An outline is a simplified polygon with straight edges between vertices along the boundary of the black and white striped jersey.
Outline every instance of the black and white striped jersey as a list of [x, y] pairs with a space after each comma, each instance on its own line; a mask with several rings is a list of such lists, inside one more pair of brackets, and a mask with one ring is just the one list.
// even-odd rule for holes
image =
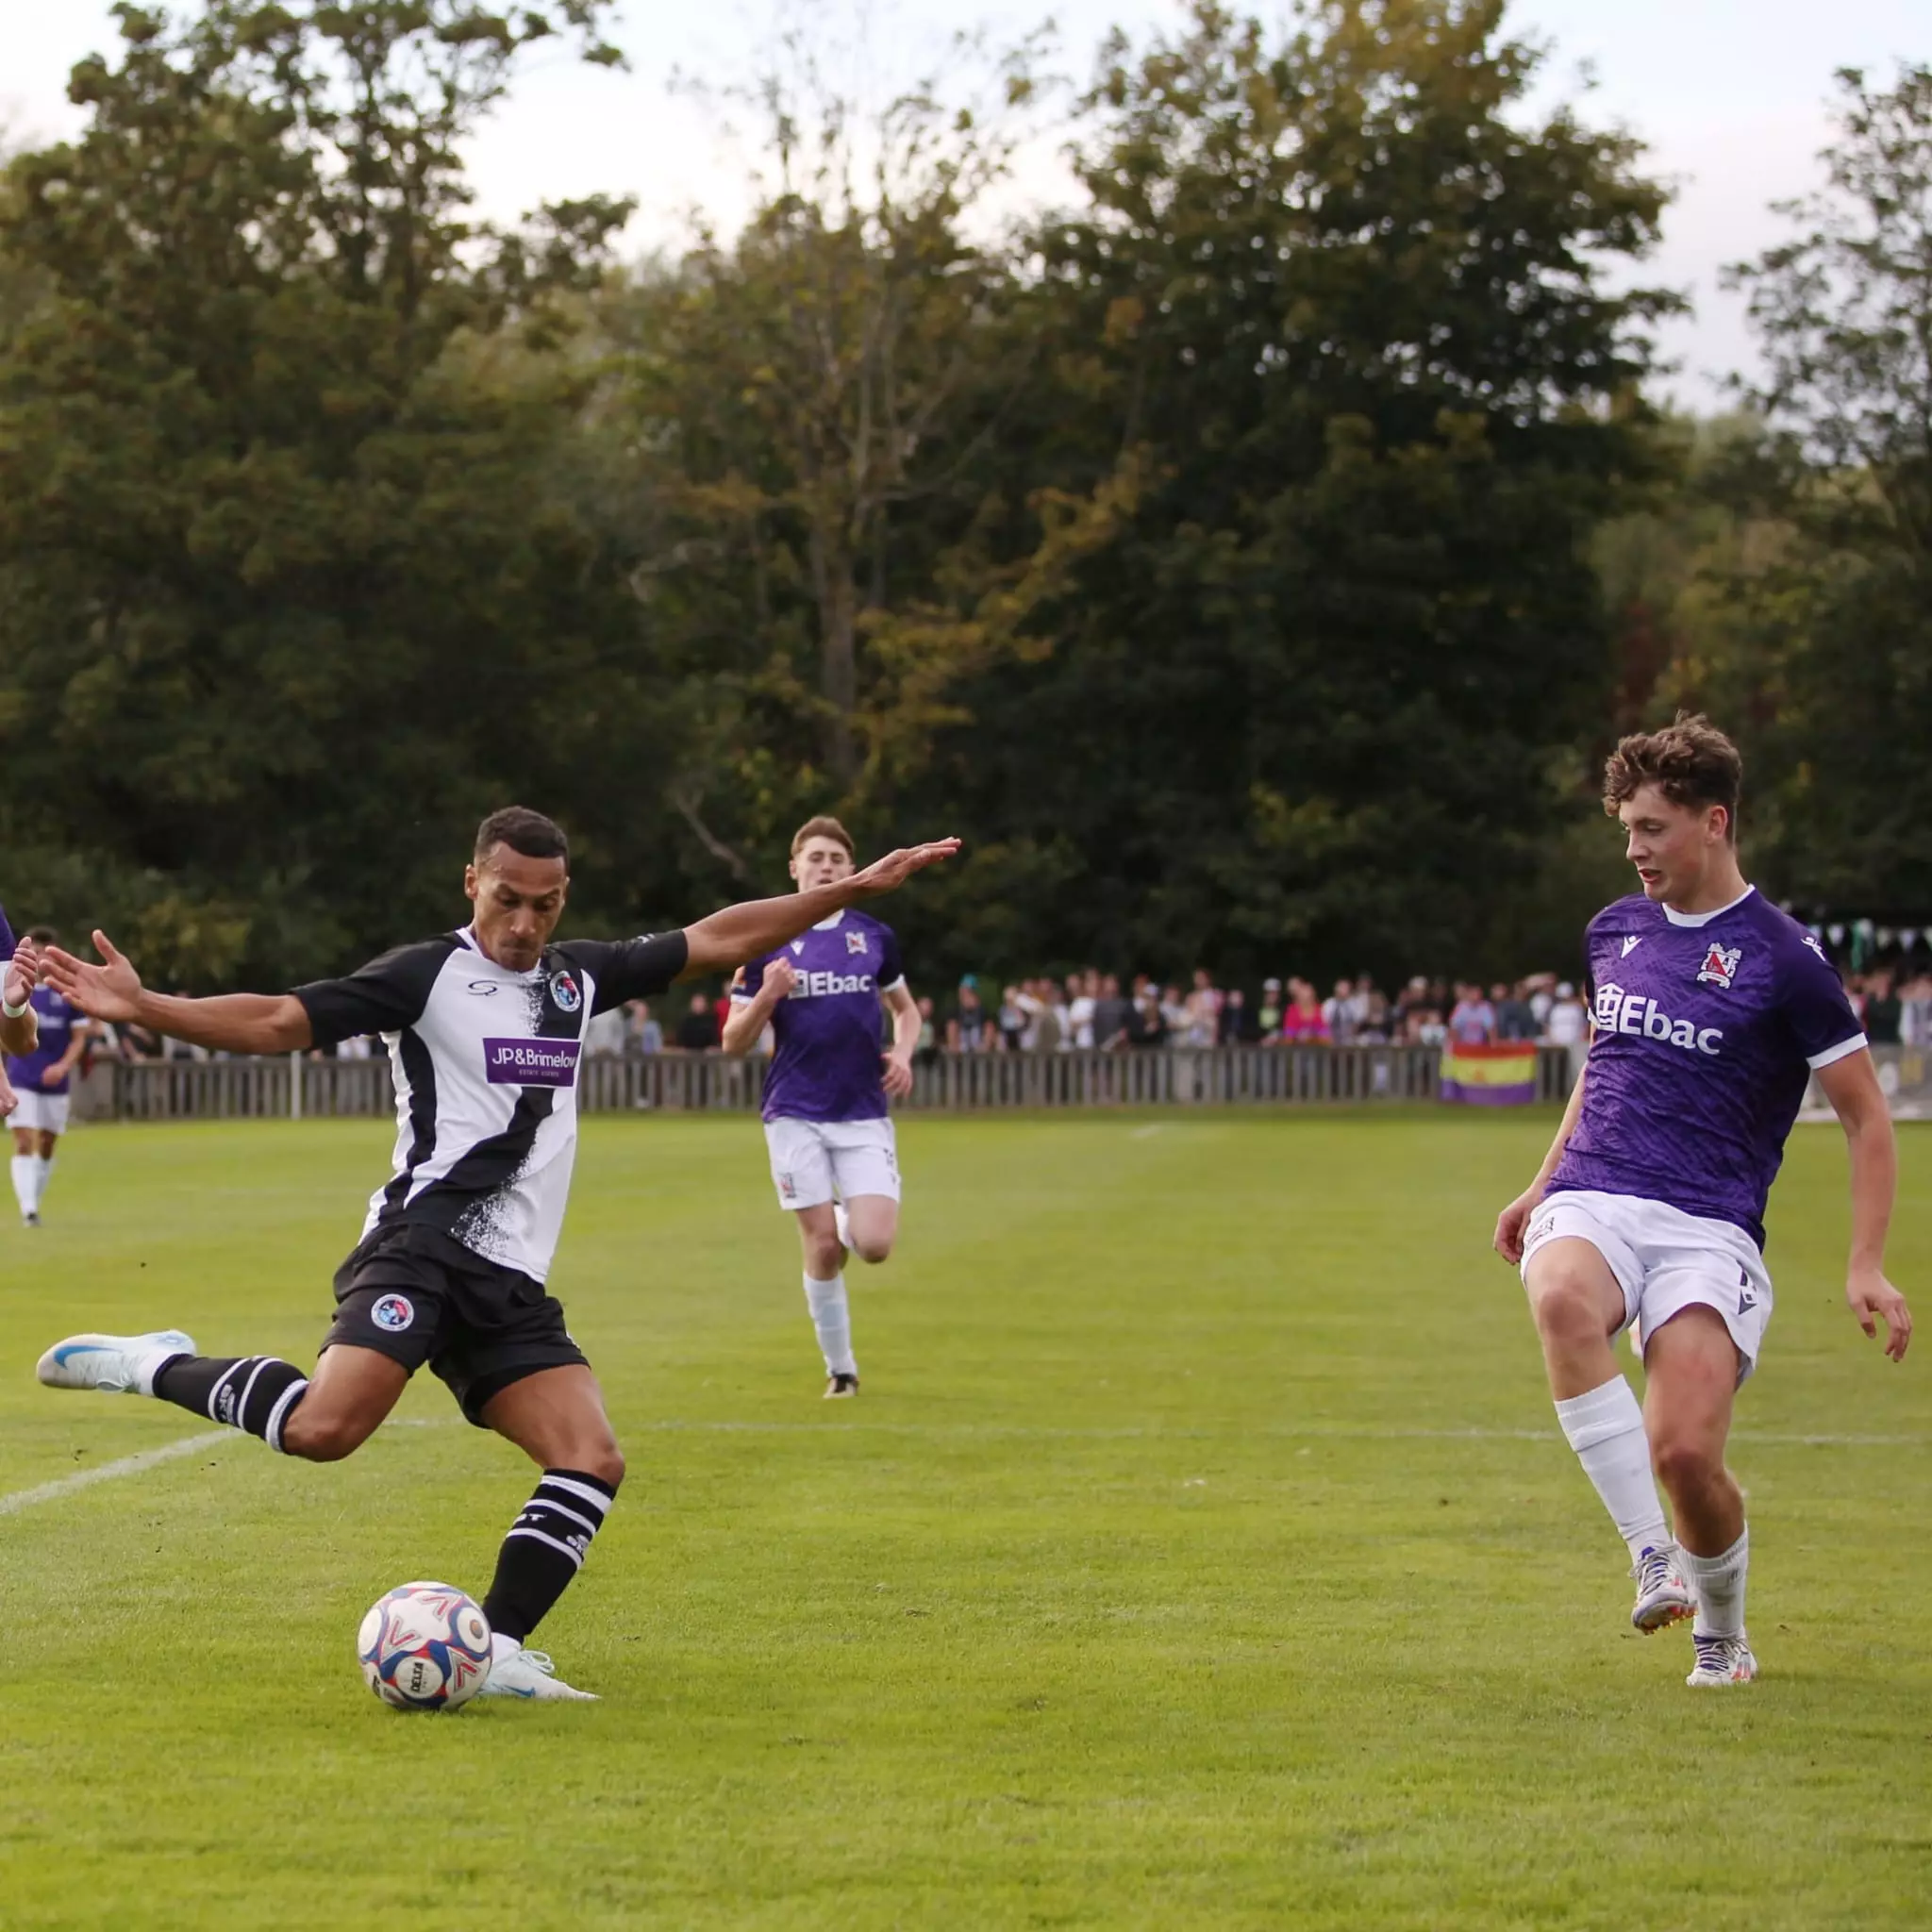
[[360, 1034], [381, 1033], [390, 1048], [399, 1125], [391, 1179], [373, 1197], [362, 1238], [393, 1224], [434, 1229], [491, 1262], [543, 1282], [551, 1265], [567, 1201], [576, 1142], [576, 1090], [585, 1028], [594, 1013], [667, 990], [687, 963], [688, 948], [682, 932], [619, 941], [569, 941], [547, 948], [538, 968], [520, 974], [491, 961], [468, 929], [396, 949], [349, 975], [296, 989], [320, 1047]]

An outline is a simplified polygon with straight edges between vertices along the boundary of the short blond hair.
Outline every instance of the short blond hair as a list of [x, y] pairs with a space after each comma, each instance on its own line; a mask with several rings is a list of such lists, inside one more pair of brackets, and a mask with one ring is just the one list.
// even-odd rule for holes
[[809, 819], [794, 833], [791, 845], [791, 856], [795, 858], [804, 846], [816, 838], [828, 839], [841, 845], [856, 864], [856, 849], [853, 840], [841, 822], [829, 815], [818, 815]]

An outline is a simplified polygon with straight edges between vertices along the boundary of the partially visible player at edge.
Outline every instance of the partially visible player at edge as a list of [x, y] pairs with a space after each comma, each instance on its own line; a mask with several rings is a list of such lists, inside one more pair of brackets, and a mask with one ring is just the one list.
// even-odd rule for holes
[[[17, 945], [4, 909], [0, 908], [0, 961], [6, 968], [0, 972], [0, 1056], [23, 1058], [33, 1053], [38, 1045], [38, 1017], [30, 998], [39, 981], [40, 965], [37, 950], [30, 940]], [[10, 1118], [18, 1108], [19, 1098], [5, 1074], [5, 1059], [0, 1058], [0, 1122]]]
[[[1891, 1124], [1865, 1038], [1838, 976], [1813, 938], [1744, 882], [1735, 844], [1742, 760], [1707, 719], [1681, 714], [1670, 728], [1624, 739], [1606, 764], [1606, 810], [1621, 819], [1642, 890], [1600, 911], [1587, 930], [1594, 1033], [1580, 1080], [1536, 1181], [1499, 1216], [1493, 1245], [1523, 1273], [1562, 1429], [1628, 1546], [1638, 1588], [1631, 1622], [1646, 1633], [1694, 1614], [1692, 1688], [1744, 1684], [1758, 1674], [1743, 1619], [1749, 1543], [1742, 1494], [1724, 1461], [1736, 1391], [1757, 1364], [1773, 1303], [1763, 1258], [1765, 1201], [1812, 1073], [1843, 1126], [1849, 1147], [1852, 1222], [1846, 1298], [1868, 1337], [1885, 1323], [1887, 1356], [1902, 1361], [1912, 1331], [1908, 1306], [1882, 1270], [1897, 1173]], [[1611, 1337], [1639, 1322], [1648, 1387], [1641, 1411], [1611, 1352]], [[1677, 1536], [1669, 1533], [1653, 1472], [1670, 1498]]]
[[[40, 1226], [42, 1206], [52, 1176], [58, 1140], [67, 1132], [73, 1074], [95, 1031], [55, 987], [41, 985], [30, 992], [30, 1003], [39, 1019], [38, 1043], [29, 1054], [8, 1058], [4, 1072], [18, 1099], [10, 1123], [15, 1141], [9, 1174], [25, 1227]], [[53, 943], [58, 935], [49, 927], [35, 927], [27, 936], [29, 962]]]
[[[865, 913], [843, 909], [815, 923], [787, 945], [750, 962], [734, 995], [722, 1043], [727, 1054], [750, 1051], [770, 1023], [776, 1043], [761, 1106], [772, 1174], [781, 1208], [795, 1213], [804, 1254], [804, 1291], [828, 1376], [826, 1398], [854, 1397], [859, 1389], [843, 1268], [848, 1251], [873, 1265], [889, 1258], [896, 1235], [901, 1188], [889, 1100], [909, 1093], [921, 1020], [891, 929]], [[853, 875], [853, 841], [837, 819], [820, 816], [808, 821], [792, 838], [790, 870], [800, 893], [821, 891]], [[892, 1017], [893, 1045], [881, 1052], [881, 1003]]]
[[315, 1462], [348, 1457], [380, 1425], [425, 1359], [470, 1418], [524, 1449], [543, 1475], [505, 1539], [484, 1608], [494, 1636], [490, 1694], [579, 1698], [525, 1641], [572, 1581], [614, 1500], [625, 1467], [595, 1378], [543, 1285], [561, 1226], [576, 1142], [576, 1089], [584, 1031], [591, 1016], [690, 976], [727, 970], [958, 850], [952, 839], [893, 853], [864, 871], [810, 892], [727, 908], [678, 932], [621, 941], [551, 941], [568, 897], [568, 844], [560, 828], [536, 812], [510, 807], [483, 821], [464, 880], [475, 916], [464, 929], [391, 952], [343, 979], [317, 982], [282, 996], [164, 997], [152, 993], [102, 933], [93, 938], [105, 964], [90, 966], [56, 948], [42, 958], [44, 975], [83, 1010], [218, 1049], [276, 1055], [380, 1031], [391, 1046], [400, 1126], [391, 1180], [374, 1195], [360, 1242], [335, 1277], [337, 1313], [312, 1376], [275, 1357], [205, 1358], [182, 1332], [71, 1337], [42, 1356], [37, 1374], [49, 1386], [151, 1394]]

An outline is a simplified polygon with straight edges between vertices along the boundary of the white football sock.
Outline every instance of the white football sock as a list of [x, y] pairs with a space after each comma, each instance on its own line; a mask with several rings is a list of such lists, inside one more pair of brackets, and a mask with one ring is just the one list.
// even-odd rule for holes
[[11, 1159], [10, 1174], [17, 1202], [23, 1217], [36, 1211], [38, 1157], [16, 1154]]
[[1744, 1632], [1744, 1602], [1749, 1555], [1748, 1526], [1732, 1546], [1717, 1557], [1704, 1557], [1680, 1547], [1679, 1555], [1686, 1575], [1696, 1592], [1698, 1606], [1692, 1634], [1703, 1636], [1742, 1636]]
[[804, 1278], [804, 1291], [828, 1374], [858, 1374], [851, 1344], [849, 1312], [843, 1274], [828, 1281], [819, 1281], [807, 1274]]
[[55, 1163], [53, 1157], [31, 1157], [35, 1172], [32, 1187], [34, 1210], [38, 1211], [46, 1191]]
[[1654, 1480], [1641, 1410], [1626, 1379], [1620, 1375], [1583, 1395], [1557, 1401], [1555, 1407], [1563, 1431], [1629, 1549], [1633, 1564], [1640, 1560], [1643, 1550], [1670, 1543], [1662, 1505]]

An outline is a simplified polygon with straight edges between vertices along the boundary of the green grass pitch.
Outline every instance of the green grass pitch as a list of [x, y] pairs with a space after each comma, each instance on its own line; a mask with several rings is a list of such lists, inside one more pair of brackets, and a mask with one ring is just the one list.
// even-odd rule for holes
[[[791, 1226], [774, 1208], [752, 1122], [590, 1119], [556, 1283], [604, 1380], [632, 1473], [582, 1578], [538, 1638], [598, 1706], [477, 1706], [446, 1720], [391, 1714], [361, 1688], [352, 1641], [366, 1604], [400, 1579], [440, 1574], [480, 1592], [529, 1476], [510, 1448], [465, 1426], [426, 1374], [366, 1451], [333, 1469], [290, 1463], [240, 1438], [27, 1507], [0, 1501], [0, 1924], [8, 1927], [991, 1927], [1872, 1928], [1932, 1924], [1932, 1327], [1903, 1368], [1883, 1362], [1840, 1305], [1845, 1158], [1835, 1129], [1800, 1129], [1773, 1207], [1777, 1313], [1735, 1446], [1755, 1527], [1750, 1622], [1766, 1676], [1739, 1693], [1690, 1693], [1688, 1636], [1634, 1636], [1622, 1550], [1555, 1428], [1515, 1277], [1486, 1250], [1494, 1213], [1535, 1167], [1550, 1117], [1192, 1116], [908, 1122], [902, 1252], [853, 1282], [863, 1397], [824, 1405]], [[31, 1363], [62, 1332], [185, 1324], [209, 1351], [310, 1357], [389, 1137], [376, 1124], [90, 1129], [68, 1141], [38, 1237], [0, 1224], [0, 1499], [197, 1433], [170, 1407], [39, 1390]], [[1932, 1322], [1932, 1129], [1907, 1129], [1893, 1274]]]

